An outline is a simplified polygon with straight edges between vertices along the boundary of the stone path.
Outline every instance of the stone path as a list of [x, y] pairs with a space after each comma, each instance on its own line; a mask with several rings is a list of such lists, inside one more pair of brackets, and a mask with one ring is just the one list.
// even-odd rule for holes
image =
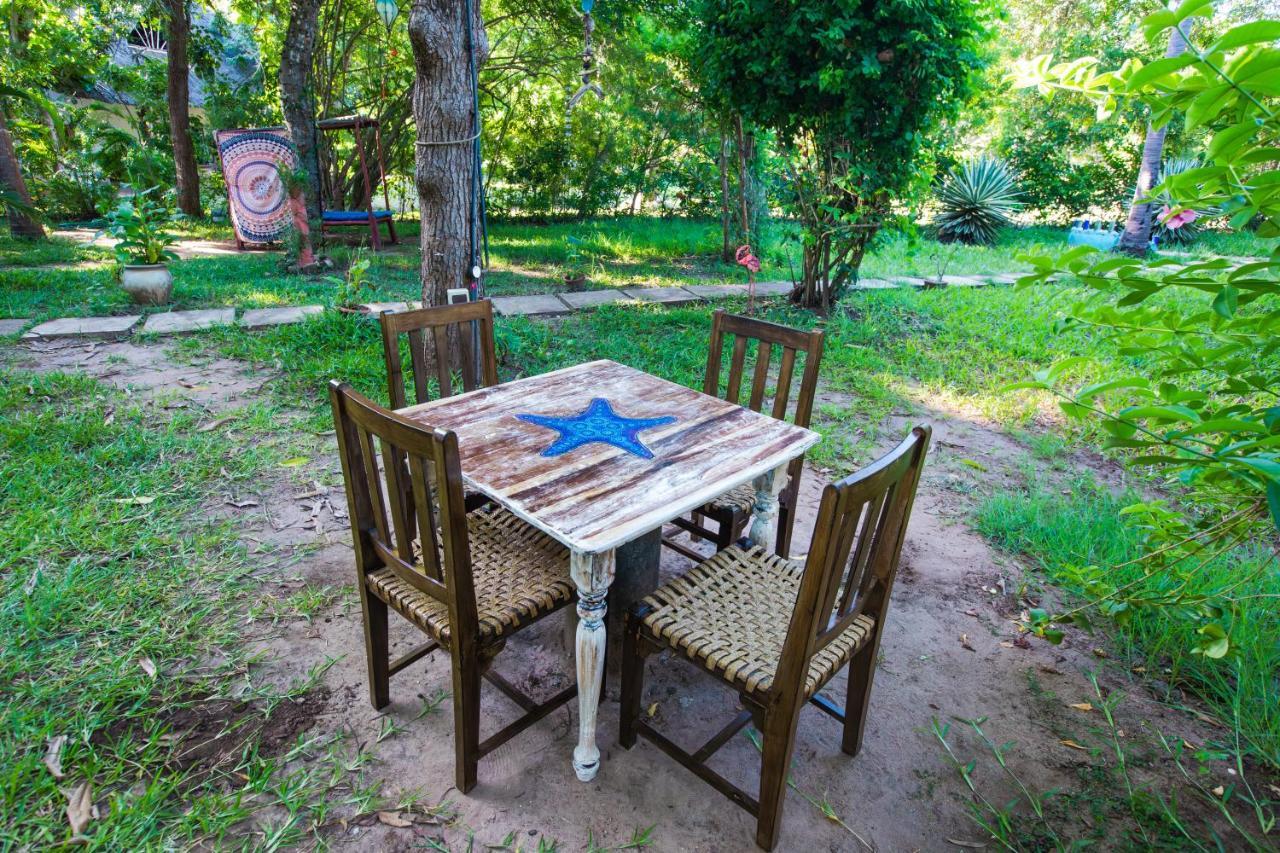
[[[749, 290], [744, 283], [674, 287], [623, 288], [611, 290], [491, 297], [495, 312], [502, 316], [555, 317], [610, 304], [645, 304], [678, 305], [745, 296]], [[236, 308], [160, 312], [149, 315], [139, 330], [141, 315], [61, 318], [44, 322], [25, 332], [23, 338], [32, 340], [74, 337], [96, 339], [121, 338], [135, 331], [158, 335], [180, 334], [236, 324]], [[302, 322], [325, 311], [321, 304], [244, 310], [238, 324], [249, 331]], [[1014, 283], [1020, 275], [1011, 273], [967, 276], [943, 276], [946, 286], [977, 287]], [[920, 277], [903, 277], [888, 279], [865, 278], [852, 291], [932, 286]], [[369, 302], [360, 306], [361, 311], [373, 317], [384, 311], [402, 311], [420, 307], [420, 301]], [[788, 281], [756, 283], [756, 295], [765, 297], [788, 295], [793, 287]], [[17, 336], [32, 323], [30, 319], [0, 319], [0, 337]]]

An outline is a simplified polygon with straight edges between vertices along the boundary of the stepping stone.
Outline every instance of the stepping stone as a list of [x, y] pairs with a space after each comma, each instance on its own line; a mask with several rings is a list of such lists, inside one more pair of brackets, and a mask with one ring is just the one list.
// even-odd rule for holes
[[987, 282], [983, 281], [979, 279], [965, 276], [961, 276], [945, 275], [942, 280], [949, 286], [966, 287], [978, 287], [987, 286]]
[[556, 294], [558, 298], [574, 310], [580, 310], [593, 308], [606, 304], [611, 304], [627, 299], [626, 294], [620, 290], [596, 290], [598, 291], [568, 292]]
[[110, 339], [126, 335], [142, 319], [138, 314], [125, 316], [93, 317], [71, 317], [57, 319], [40, 324], [22, 336], [27, 339], [77, 337], [97, 339]]
[[172, 334], [189, 333], [214, 327], [233, 324], [235, 319], [235, 308], [177, 311], [153, 314], [148, 317], [142, 331], [148, 334]]
[[30, 319], [0, 319], [0, 337], [17, 335], [30, 323]]
[[[376, 318], [377, 315], [387, 311], [398, 312], [402, 312], [410, 309], [411, 305], [409, 302], [399, 301], [388, 301], [386, 302], [375, 302], [360, 304], [358, 307], [361, 312], [367, 313]], [[416, 308], [421, 303], [415, 303], [411, 306]]]
[[1004, 274], [990, 275], [984, 277], [992, 284], [1009, 285], [1016, 283], [1023, 275], [1015, 273], [1008, 273]]
[[774, 281], [770, 282], [756, 282], [755, 289], [757, 295], [789, 295], [793, 289], [792, 283], [787, 281]]
[[903, 287], [923, 287], [923, 279], [919, 277], [896, 277], [889, 280], [896, 286]]
[[553, 316], [567, 314], [571, 311], [570, 307], [554, 295], [543, 294], [537, 295], [495, 297], [491, 299], [495, 311], [502, 316]]
[[629, 288], [624, 291], [627, 296], [638, 301], [654, 304], [684, 304], [701, 301], [699, 297], [681, 287], [652, 287], [648, 288]]
[[725, 285], [685, 285], [684, 289], [704, 299], [715, 299], [747, 296], [747, 285], [733, 284]]
[[862, 278], [858, 282], [852, 289], [857, 290], [895, 289], [899, 286], [885, 279], [867, 278]]
[[255, 330], [280, 325], [300, 323], [308, 317], [321, 314], [324, 309], [321, 305], [306, 305], [289, 307], [245, 310], [239, 323], [247, 330]]

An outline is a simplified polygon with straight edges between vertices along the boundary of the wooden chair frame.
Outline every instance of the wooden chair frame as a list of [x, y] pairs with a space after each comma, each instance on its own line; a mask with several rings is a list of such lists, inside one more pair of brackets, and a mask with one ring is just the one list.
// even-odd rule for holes
[[[773, 682], [764, 693], [739, 693], [745, 710], [694, 753], [687, 752], [645, 723], [640, 714], [646, 656], [669, 647], [645, 631], [644, 620], [653, 610], [652, 603], [638, 602], [628, 613], [623, 652], [620, 743], [629, 750], [641, 735], [757, 818], [757, 845], [770, 851], [777, 842], [799, 715], [806, 702], [806, 683], [812, 659], [863, 614], [875, 622], [871, 634], [849, 661], [848, 686], [843, 710], [819, 694], [821, 682], [807, 700], [843, 724], [842, 751], [855, 757], [861, 749], [879, 645], [905, 533], [932, 432], [928, 426], [917, 426], [899, 446], [863, 470], [825, 488], [804, 572]], [[707, 767], [708, 759], [752, 720], [764, 738], [759, 798], [754, 798]]]
[[[720, 398], [720, 380], [725, 336], [734, 335], [724, 399], [737, 404], [741, 397], [748, 343], [756, 341], [756, 357], [746, 406], [754, 411], [761, 412], [765, 401], [774, 346], [781, 346], [782, 353], [770, 415], [781, 420], [786, 418], [797, 353], [806, 354], [793, 419], [797, 426], [808, 427], [810, 423], [823, 347], [824, 332], [817, 330], [806, 332], [754, 318], [729, 314], [717, 309], [713, 314], [711, 336], [703, 392]], [[673, 523], [693, 537], [709, 540], [721, 551], [740, 538], [751, 515], [733, 508], [708, 505], [692, 514], [691, 518], [677, 518]], [[797, 457], [788, 468], [788, 484], [779, 496], [779, 511], [775, 552], [781, 556], [789, 556], [796, 505], [803, 466], [803, 457]], [[663, 538], [666, 546], [699, 563], [704, 557], [701, 553], [670, 538]], [[715, 526], [709, 528], [703, 519], [709, 519]]]
[[[457, 369], [464, 392], [498, 384], [492, 302], [486, 298], [477, 301], [443, 306], [436, 306], [401, 312], [383, 312], [380, 317], [391, 407], [397, 409], [407, 406], [399, 337], [403, 333], [409, 337], [411, 370], [413, 374], [415, 403], [429, 402], [429, 379], [435, 377], [441, 397], [453, 396], [454, 367], [449, 360], [449, 335], [457, 334], [461, 357]], [[479, 347], [477, 362], [476, 337]], [[430, 335], [430, 351], [428, 347], [428, 331]]]
[[[358, 587], [362, 610], [371, 703], [379, 711], [390, 703], [389, 678], [441, 646], [431, 639], [392, 661], [389, 654], [388, 604], [370, 589], [369, 575], [386, 567], [411, 587], [448, 606], [455, 726], [456, 786], [465, 793], [476, 785], [478, 760], [577, 695], [576, 684], [539, 704], [490, 669], [490, 665], [505, 643], [506, 636], [486, 641], [480, 630], [456, 432], [425, 427], [381, 408], [344, 384], [332, 381], [330, 394], [352, 528]], [[484, 677], [525, 711], [519, 719], [480, 741], [480, 682]], [[417, 548], [401, 497], [407, 491], [414, 497], [412, 511], [423, 540]], [[379, 482], [379, 444], [384, 482]], [[435, 490], [429, 487], [428, 472], [432, 473]]]

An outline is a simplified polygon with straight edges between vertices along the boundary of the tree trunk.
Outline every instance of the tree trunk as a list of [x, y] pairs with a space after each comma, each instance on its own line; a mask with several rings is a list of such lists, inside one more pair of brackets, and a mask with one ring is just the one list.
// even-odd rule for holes
[[285, 125], [299, 156], [299, 165], [306, 171], [308, 178], [305, 194], [308, 217], [317, 218], [321, 213], [319, 192], [320, 172], [317, 138], [313, 64], [320, 0], [289, 0], [289, 19], [282, 48], [279, 76], [282, 111]]
[[6, 114], [0, 108], [0, 189], [27, 209], [20, 209], [12, 205], [7, 205], [6, 209], [11, 236], [44, 239], [46, 235], [42, 224], [29, 214], [32, 207], [32, 200], [23, 178], [13, 141], [8, 129]]
[[473, 85], [467, 52], [467, 27], [471, 30], [470, 42], [477, 71], [487, 57], [489, 48], [477, 2], [471, 4], [471, 21], [466, 21], [466, 0], [414, 0], [408, 26], [414, 56], [416, 77], [412, 95], [414, 116], [417, 127], [416, 182], [419, 197], [422, 299], [429, 305], [445, 305], [447, 289], [465, 286], [472, 261], [471, 251], [480, 244], [479, 223], [472, 213], [472, 172], [478, 116], [474, 115]]
[[726, 263], [732, 263], [734, 259], [734, 248], [732, 236], [732, 218], [730, 210], [730, 190], [728, 156], [728, 137], [722, 128], [720, 135], [720, 144], [718, 160], [718, 166], [720, 182], [720, 188], [722, 243], [722, 260]]
[[170, 138], [175, 163], [177, 204], [182, 214], [197, 217], [202, 215], [199, 186], [199, 176], [190, 129], [188, 45], [191, 25], [185, 0], [168, 0], [167, 86]]
[[[1118, 252], [1140, 257], [1147, 253], [1153, 226], [1153, 206], [1146, 200], [1157, 181], [1161, 165], [1167, 125], [1157, 129], [1149, 125], [1143, 145], [1140, 168], [1133, 201], [1130, 208], [1123, 233], [1116, 248]], [[1190, 24], [1186, 23], [1171, 30], [1166, 56], [1172, 58], [1186, 52], [1187, 44], [1182, 27]]]

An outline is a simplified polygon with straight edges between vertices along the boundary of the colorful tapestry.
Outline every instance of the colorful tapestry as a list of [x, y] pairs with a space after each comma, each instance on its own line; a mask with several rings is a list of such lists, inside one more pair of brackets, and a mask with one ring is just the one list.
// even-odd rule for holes
[[550, 457], [561, 455], [589, 443], [605, 443], [644, 458], [653, 458], [654, 454], [638, 439], [637, 434], [643, 430], [675, 422], [677, 418], [670, 416], [638, 419], [622, 417], [616, 414], [607, 400], [595, 397], [584, 411], [573, 417], [558, 417], [519, 413], [518, 419], [560, 432], [559, 438], [542, 452], [541, 456]]
[[291, 218], [286, 196], [276, 167], [293, 168], [297, 161], [296, 153], [285, 129], [243, 129], [216, 131], [215, 139], [226, 185], [230, 217], [237, 239], [244, 243], [268, 243], [282, 240]]

